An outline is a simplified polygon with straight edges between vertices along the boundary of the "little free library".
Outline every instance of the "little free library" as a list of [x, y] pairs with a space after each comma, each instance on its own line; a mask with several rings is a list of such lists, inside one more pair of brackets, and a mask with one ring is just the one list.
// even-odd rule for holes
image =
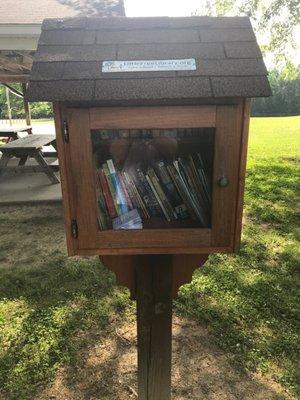
[[27, 93], [28, 101], [53, 101], [65, 217], [68, 255], [99, 255], [106, 266], [115, 272], [119, 283], [129, 287], [132, 298], [137, 299], [139, 372], [139, 400], [170, 400], [171, 344], [171, 313], [172, 299], [181, 285], [189, 281], [195, 268], [203, 265], [209, 254], [215, 252], [237, 252], [240, 244], [250, 106], [250, 98], [271, 95], [267, 72], [249, 18], [241, 17], [128, 18], [124, 17], [96, 18], [49, 19], [44, 21]]

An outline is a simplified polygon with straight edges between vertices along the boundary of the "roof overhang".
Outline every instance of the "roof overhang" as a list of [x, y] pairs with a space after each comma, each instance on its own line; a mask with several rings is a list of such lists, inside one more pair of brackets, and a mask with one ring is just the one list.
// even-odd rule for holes
[[0, 24], [0, 83], [27, 82], [32, 63], [32, 55], [36, 50], [38, 41], [41, 31], [41, 24]]
[[0, 50], [24, 50], [35, 51], [37, 47], [38, 40], [41, 32], [41, 24], [0, 24]]

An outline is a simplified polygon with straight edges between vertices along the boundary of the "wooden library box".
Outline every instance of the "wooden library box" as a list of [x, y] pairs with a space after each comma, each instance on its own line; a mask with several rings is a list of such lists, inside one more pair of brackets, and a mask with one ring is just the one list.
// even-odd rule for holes
[[191, 17], [181, 18], [75, 18], [63, 20], [44, 20], [26, 97], [31, 101], [53, 101], [65, 215], [68, 249], [69, 255], [198, 254], [237, 251], [240, 243], [250, 107], [250, 98], [271, 95], [267, 74], [250, 22], [248, 18]]

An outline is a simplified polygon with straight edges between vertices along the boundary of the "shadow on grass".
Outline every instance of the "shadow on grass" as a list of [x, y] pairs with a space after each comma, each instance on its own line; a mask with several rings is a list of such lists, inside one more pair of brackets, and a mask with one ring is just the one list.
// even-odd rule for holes
[[300, 259], [297, 229], [297, 192], [299, 188], [294, 165], [290, 162], [261, 163], [250, 167], [247, 175], [246, 196], [247, 223], [243, 231], [243, 238], [240, 252], [237, 256], [217, 255], [210, 256], [209, 260], [202, 270], [195, 273], [193, 283], [183, 288], [175, 305], [183, 315], [189, 315], [206, 323], [214, 334], [220, 347], [234, 355], [235, 364], [244, 371], [257, 371], [268, 372], [293, 393], [300, 394], [299, 385], [300, 381], [298, 368], [299, 338], [297, 324], [299, 317], [299, 273]]
[[52, 380], [59, 366], [65, 363], [71, 364], [75, 362], [78, 349], [75, 338], [81, 332], [85, 332], [94, 326], [101, 331], [117, 313], [122, 314], [129, 302], [128, 297], [113, 287], [114, 279], [112, 275], [101, 266], [98, 259], [87, 260], [76, 258], [68, 258], [61, 254], [55, 254], [47, 261], [42, 262], [31, 269], [13, 268], [0, 270], [0, 292], [2, 300], [0, 308], [0, 327], [5, 330], [2, 336], [6, 348], [0, 351], [0, 394], [5, 399], [32, 399], [39, 390]]

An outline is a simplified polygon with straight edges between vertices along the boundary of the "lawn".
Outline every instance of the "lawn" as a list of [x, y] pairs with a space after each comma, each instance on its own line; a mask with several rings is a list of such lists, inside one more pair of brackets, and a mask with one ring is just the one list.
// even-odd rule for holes
[[[247, 173], [244, 227], [240, 255], [213, 255], [202, 269], [195, 273], [192, 283], [183, 287], [175, 304], [174, 341], [173, 399], [296, 400], [300, 394], [299, 383], [299, 338], [297, 324], [299, 328], [299, 232], [297, 228], [297, 188], [299, 192], [300, 117], [252, 118]], [[135, 304], [129, 300], [127, 291], [114, 286], [114, 277], [99, 262], [97, 258], [70, 258], [66, 256], [61, 206], [57, 205], [2, 207], [0, 215], [0, 400], [64, 400], [122, 400], [136, 398]]]

